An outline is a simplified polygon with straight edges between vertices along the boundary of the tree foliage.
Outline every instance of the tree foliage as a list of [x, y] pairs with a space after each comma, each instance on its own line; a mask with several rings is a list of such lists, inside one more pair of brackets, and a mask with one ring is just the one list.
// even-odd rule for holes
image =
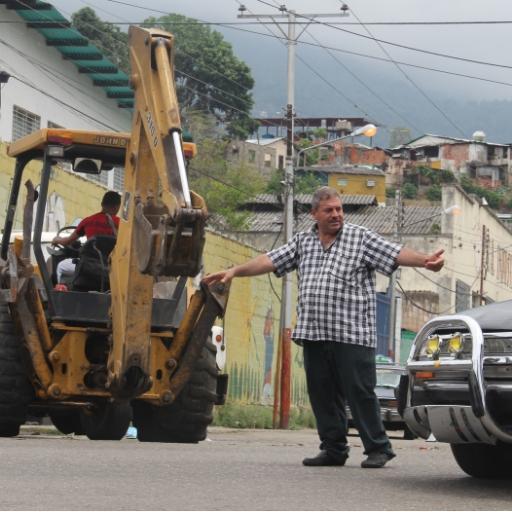
[[253, 104], [251, 90], [254, 84], [249, 67], [233, 53], [232, 45], [226, 42], [221, 34], [191, 18], [176, 14], [170, 14], [157, 18], [151, 17], [145, 20], [145, 24], [161, 28], [172, 33], [175, 37], [175, 57], [176, 79], [180, 104], [190, 110], [197, 110], [214, 114], [217, 118], [227, 125], [230, 135], [244, 137], [254, 129], [255, 125], [250, 115]]
[[128, 37], [127, 33], [123, 32], [116, 26], [110, 23], [102, 21], [91, 8], [86, 7], [72, 14], [72, 25], [82, 34], [89, 39], [92, 44], [98, 47], [99, 50], [120, 69], [129, 74], [130, 70], [128, 47]]
[[503, 199], [503, 194], [499, 192], [490, 190], [479, 186], [474, 183], [469, 177], [465, 176], [461, 176], [460, 183], [463, 189], [468, 193], [474, 194], [480, 197], [484, 197], [491, 208], [495, 209], [499, 209]]
[[[318, 188], [323, 185], [322, 181], [315, 172], [303, 172], [295, 174], [294, 185], [294, 194], [304, 194], [313, 193]], [[283, 189], [284, 171], [279, 169], [273, 172], [266, 184], [265, 192], [278, 195], [283, 193]]]
[[417, 198], [418, 192], [417, 186], [411, 183], [405, 183], [402, 189], [402, 193], [404, 198], [407, 199], [413, 199]]
[[[254, 83], [249, 67], [233, 53], [232, 47], [220, 33], [191, 18], [176, 14], [169, 14], [158, 18], [150, 17], [143, 22], [145, 26], [158, 27], [170, 32], [175, 36], [175, 73], [178, 98], [182, 112], [186, 116], [193, 111], [213, 114], [218, 121], [225, 125], [228, 135], [243, 138], [256, 129], [256, 123], [250, 116], [253, 105], [252, 90]], [[91, 41], [108, 58], [122, 70], [129, 74], [130, 70], [128, 43], [128, 35], [116, 26], [101, 20], [91, 8], [85, 7], [72, 15], [72, 25]]]
[[232, 229], [245, 229], [249, 213], [241, 210], [240, 206], [255, 195], [264, 191], [265, 187], [264, 181], [259, 172], [243, 165], [237, 165], [227, 161], [226, 156], [228, 141], [219, 138], [216, 134], [217, 129], [211, 116], [196, 113], [189, 118], [190, 128], [194, 135], [198, 148], [198, 155], [189, 163], [189, 171], [190, 185], [193, 190], [203, 196], [210, 212], [220, 214]]

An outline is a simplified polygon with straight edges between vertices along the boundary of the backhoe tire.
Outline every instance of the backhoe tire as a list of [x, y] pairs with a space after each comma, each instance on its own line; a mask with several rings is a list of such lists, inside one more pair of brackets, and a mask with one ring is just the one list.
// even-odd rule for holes
[[81, 415], [79, 410], [74, 410], [70, 411], [63, 411], [53, 412], [49, 414], [49, 416], [54, 426], [62, 433], [68, 435], [68, 434], [83, 435], [85, 434], [81, 421]]
[[457, 463], [462, 470], [469, 475], [477, 478], [496, 479], [508, 479], [512, 477], [512, 444], [498, 443], [497, 445], [479, 444], [452, 444], [451, 449]]
[[134, 401], [134, 425], [137, 429], [137, 439], [142, 442], [195, 443], [206, 439], [208, 425], [213, 421], [213, 408], [217, 398], [216, 389], [217, 382], [216, 347], [208, 340], [197, 363], [190, 379], [174, 402], [167, 406], [157, 406], [141, 401]]
[[81, 410], [80, 417], [81, 425], [86, 436], [91, 440], [121, 440], [126, 434], [132, 418], [132, 409], [129, 402], [112, 402], [98, 405], [98, 407], [90, 411]]
[[23, 363], [23, 348], [21, 340], [15, 330], [14, 323], [11, 318], [7, 304], [0, 304], [0, 437], [12, 437], [18, 435], [20, 427], [26, 421], [29, 403], [33, 400], [34, 392]]

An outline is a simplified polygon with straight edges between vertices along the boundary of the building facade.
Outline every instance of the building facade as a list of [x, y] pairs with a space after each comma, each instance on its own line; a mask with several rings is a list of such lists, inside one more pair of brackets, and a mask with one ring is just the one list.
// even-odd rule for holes
[[416, 167], [427, 167], [433, 169], [440, 169], [452, 171], [456, 177], [466, 176], [475, 180], [479, 185], [490, 189], [494, 189], [511, 184], [511, 154], [509, 145], [490, 143], [485, 141], [485, 135], [481, 132], [475, 132], [473, 140], [462, 139], [426, 134], [403, 145], [392, 149], [387, 170], [388, 184], [392, 185], [401, 184], [404, 173]]
[[285, 166], [286, 152], [286, 140], [283, 138], [263, 138], [259, 139], [250, 139], [245, 141], [235, 140], [231, 141], [227, 150], [227, 160], [233, 163], [243, 164], [260, 172], [263, 176], [268, 177], [277, 169], [283, 170]]
[[[87, 39], [71, 28], [65, 28], [69, 23], [55, 8], [45, 8], [39, 12], [34, 8], [20, 6], [10, 9], [4, 2], [0, 7], [0, 19], [2, 30], [0, 41], [0, 70], [10, 76], [1, 86], [0, 141], [11, 141], [40, 128], [57, 127], [111, 131], [129, 131], [131, 123], [131, 111], [121, 106], [120, 100], [109, 96], [109, 90], [98, 84], [107, 77], [119, 77], [119, 72], [115, 66], [104, 59], [99, 50], [88, 43]], [[33, 27], [27, 17], [35, 21], [38, 15], [48, 22], [48, 28]], [[50, 19], [56, 19], [52, 29]], [[129, 78], [123, 73], [126, 84]]]

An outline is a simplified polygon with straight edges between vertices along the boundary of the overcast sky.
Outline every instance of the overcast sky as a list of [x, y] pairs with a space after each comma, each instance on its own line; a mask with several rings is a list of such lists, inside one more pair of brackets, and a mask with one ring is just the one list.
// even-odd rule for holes
[[[374, 37], [395, 43], [435, 52], [503, 65], [512, 65], [509, 54], [511, 24], [481, 25], [411, 26], [395, 25], [389, 26], [367, 25]], [[512, 21], [512, 2], [505, 0], [392, 0], [355, 0], [348, 3], [353, 14], [346, 18], [323, 18], [324, 22], [347, 21], [356, 23], [358, 19], [364, 23], [410, 21], [416, 22], [437, 21]], [[159, 16], [160, 12], [174, 12], [212, 22], [237, 21], [239, 0], [128, 0], [124, 2], [116, 2], [109, 0], [53, 0], [53, 4], [65, 15], [69, 16], [74, 11], [87, 6], [93, 7], [101, 18], [111, 21], [139, 21], [149, 16]], [[457, 61], [385, 45], [392, 58], [400, 61], [478, 76], [512, 84], [512, 70]], [[315, 26], [308, 29], [321, 43], [337, 48], [388, 58], [375, 42], [325, 26]], [[435, 79], [439, 87], [453, 86], [463, 88], [465, 93], [505, 99], [509, 98], [512, 87], [486, 84], [482, 82], [450, 78], [436, 73]], [[337, 13], [341, 5], [339, 0], [292, 0], [285, 3], [287, 8], [305, 14]], [[243, 0], [248, 11], [257, 14], [279, 13], [272, 5], [280, 4], [282, 0]], [[256, 36], [233, 29], [221, 29], [226, 38], [238, 41], [240, 37], [266, 39], [266, 36]], [[343, 25], [337, 27], [369, 36], [362, 26]], [[261, 25], [239, 27], [268, 34], [267, 30]], [[420, 78], [425, 76], [424, 72], [404, 68]], [[400, 78], [400, 72], [388, 64], [389, 69]], [[302, 40], [312, 42], [308, 34], [304, 34]], [[373, 63], [370, 59], [358, 58], [363, 62]], [[131, 7], [125, 4], [139, 5], [144, 8]]]
[[[352, 12], [347, 18], [319, 18], [327, 23], [360, 21], [369, 25], [310, 26], [301, 40], [334, 48], [412, 64], [504, 82], [511, 85], [501, 85], [403, 66], [404, 74], [391, 63], [381, 64], [377, 61], [361, 57], [348, 56], [344, 53], [334, 52], [339, 59], [355, 70], [361, 65], [371, 71], [361, 77], [378, 91], [380, 81], [385, 74], [388, 83], [395, 81], [413, 89], [405, 74], [433, 98], [459, 98], [477, 100], [512, 99], [512, 69], [506, 69], [512, 62], [509, 56], [511, 24], [409, 25], [371, 25], [372, 22], [415, 22], [512, 21], [512, 0], [353, 0], [347, 2]], [[51, 0], [58, 10], [68, 18], [72, 12], [87, 6], [92, 7], [102, 19], [115, 22], [136, 22], [148, 17], [173, 12], [210, 22], [236, 22], [240, 2], [236, 0], [144, 0]], [[276, 26], [256, 24], [236, 27], [259, 32], [266, 35], [256, 35], [233, 29], [217, 27], [233, 45], [234, 51], [252, 67], [252, 55], [256, 50], [259, 60], [265, 53], [282, 56], [282, 67], [286, 70], [286, 52], [281, 42], [269, 37], [269, 32], [278, 33]], [[301, 14], [338, 13], [342, 3], [338, 0], [291, 0], [283, 4]], [[419, 49], [495, 64], [491, 66], [455, 60], [383, 44], [388, 56], [369, 36], [367, 29], [378, 39]], [[249, 14], [279, 14], [277, 7], [283, 0], [243, 0]], [[319, 72], [336, 85], [338, 78], [342, 87], [350, 93], [350, 88], [360, 89], [355, 81], [353, 86], [341, 81], [347, 73], [333, 60], [330, 65], [332, 69], [319, 68]], [[298, 44], [297, 54], [306, 56], [313, 67], [317, 61], [314, 52], [325, 61], [329, 58], [324, 49]], [[264, 80], [256, 81], [255, 96], [258, 100], [258, 87], [264, 87]], [[368, 36], [365, 38], [342, 31], [347, 30]], [[265, 105], [258, 104], [259, 109], [266, 109]], [[311, 74], [311, 81], [319, 80]]]

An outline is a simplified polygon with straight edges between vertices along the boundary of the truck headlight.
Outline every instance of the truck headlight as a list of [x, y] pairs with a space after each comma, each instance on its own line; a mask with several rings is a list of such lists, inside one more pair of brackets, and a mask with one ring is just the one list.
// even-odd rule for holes
[[456, 334], [448, 339], [448, 345], [447, 343], [448, 352], [452, 354], [457, 354], [461, 351], [463, 344], [463, 340], [461, 334]]
[[432, 358], [438, 353], [440, 344], [440, 337], [436, 335], [428, 337], [424, 343], [421, 349], [420, 353], [420, 357], [422, 356]]

